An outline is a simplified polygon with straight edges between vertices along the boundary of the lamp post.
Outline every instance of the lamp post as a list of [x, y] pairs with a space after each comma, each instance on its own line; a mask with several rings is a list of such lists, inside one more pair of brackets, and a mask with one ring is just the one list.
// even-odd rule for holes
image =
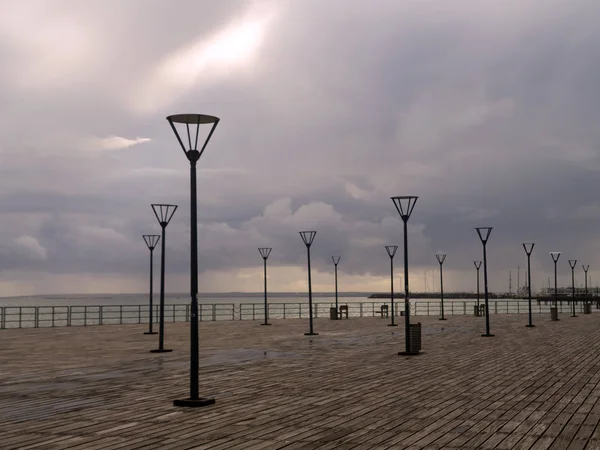
[[259, 251], [263, 259], [264, 265], [264, 323], [260, 324], [265, 326], [272, 325], [268, 321], [268, 314], [267, 291], [267, 260], [273, 248], [258, 248]]
[[155, 332], [153, 332], [153, 251], [157, 244], [160, 239], [160, 235], [143, 235], [144, 240], [147, 246], [150, 251], [150, 260], [149, 293], [149, 331], [143, 333], [149, 335], [158, 334]]
[[404, 223], [404, 277], [405, 299], [405, 352], [399, 352], [400, 355], [411, 355], [418, 354], [418, 351], [411, 351], [410, 340], [410, 311], [409, 288], [408, 265], [407, 224], [418, 198], [415, 196], [397, 196], [391, 198], [396, 208]]
[[391, 323], [387, 326], [397, 326], [394, 321], [395, 310], [394, 309], [394, 293], [393, 274], [394, 272], [393, 259], [396, 253], [398, 246], [385, 246], [387, 252], [390, 258], [390, 272], [391, 294]]
[[551, 320], [555, 321], [559, 321], [558, 314], [558, 301], [557, 278], [557, 262], [562, 252], [550, 252], [550, 254], [554, 263], [554, 298], [555, 296], [554, 305], [554, 313], [551, 307]]
[[317, 232], [315, 231], [302, 231], [298, 233], [300, 233], [301, 237], [307, 248], [308, 282], [309, 306], [309, 332], [304, 334], [308, 336], [317, 335], [319, 333], [314, 333], [313, 328], [312, 301], [311, 269], [310, 260], [310, 248], [313, 242]]
[[530, 259], [535, 243], [522, 243], [523, 247], [527, 255], [527, 259], [528, 287], [528, 293], [529, 323], [525, 327], [536, 327], [532, 323], [532, 305], [531, 282], [531, 278]]
[[[190, 398], [173, 400], [174, 406], [191, 407], [199, 407], [214, 404], [215, 399], [199, 397], [199, 348], [198, 303], [197, 295], [198, 291], [198, 254], [197, 231], [197, 202], [196, 165], [212, 136], [220, 119], [214, 116], [198, 114], [179, 114], [166, 117], [175, 135], [178, 142], [190, 164], [190, 293], [191, 297], [190, 320]], [[200, 141], [200, 149], [198, 145], [201, 124], [208, 131], [206, 139]], [[187, 143], [183, 143], [186, 139], [181, 136], [179, 130], [187, 135]]]
[[477, 277], [477, 295], [476, 312], [475, 316], [479, 316], [479, 312], [480, 294], [480, 277], [479, 272], [482, 262], [483, 261], [473, 261], [476, 269]]
[[492, 337], [495, 335], [490, 334], [489, 311], [489, 295], [488, 290], [487, 267], [487, 260], [486, 245], [490, 235], [493, 227], [477, 227], [476, 230], [482, 243], [483, 247], [483, 254], [484, 276], [484, 284], [485, 306], [486, 328], [486, 333], [481, 335], [483, 337]]
[[335, 301], [336, 315], [337, 315], [339, 310], [338, 307], [338, 265], [341, 259], [341, 255], [336, 257], [332, 256], [332, 261], [334, 265], [335, 279]]
[[152, 204], [153, 211], [161, 227], [162, 232], [161, 247], [161, 269], [160, 292], [160, 307], [159, 312], [160, 316], [159, 321], [159, 348], [150, 351], [154, 353], [171, 352], [172, 350], [168, 349], [164, 349], [164, 299], [165, 277], [165, 242], [166, 238], [165, 234], [166, 228], [177, 208], [177, 205], [165, 204]]
[[447, 320], [444, 316], [444, 306], [443, 285], [443, 264], [445, 260], [446, 256], [446, 254], [436, 254], [436, 257], [440, 266], [440, 283], [441, 305], [441, 318], [438, 320]]
[[[587, 273], [589, 268], [589, 265], [582, 265], [583, 271], [584, 269], [585, 279], [585, 296], [586, 298], [584, 304], [585, 305], [591, 304], [590, 303], [587, 297], [588, 293], [588, 277]], [[584, 310], [584, 313], [588, 313], [588, 310]], [[591, 313], [591, 309], [590, 308], [589, 313]]]
[[570, 266], [572, 271], [572, 316], [570, 317], [577, 317], [575, 310], [575, 286], [574, 281], [575, 283], [574, 276], [574, 269], [577, 263], [577, 260], [568, 260]]

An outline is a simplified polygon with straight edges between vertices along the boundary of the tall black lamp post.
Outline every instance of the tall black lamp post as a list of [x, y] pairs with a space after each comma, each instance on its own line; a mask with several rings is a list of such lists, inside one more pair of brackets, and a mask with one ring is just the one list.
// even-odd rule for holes
[[[588, 265], [582, 265], [583, 271], [584, 269], [585, 279], [585, 295], [587, 298], [588, 292], [588, 275], [587, 275], [589, 267], [589, 263]], [[586, 302], [587, 304], [587, 300], [586, 298]]]
[[310, 248], [313, 242], [317, 232], [315, 231], [302, 231], [298, 233], [300, 233], [301, 237], [307, 248], [308, 281], [309, 307], [309, 332], [304, 334], [308, 336], [317, 335], [319, 333], [314, 333], [313, 328], [312, 301], [312, 292], [311, 275], [310, 252]]
[[332, 256], [332, 261], [334, 265], [335, 279], [335, 303], [336, 313], [337, 315], [339, 310], [338, 307], [338, 265], [341, 259], [341, 256]]
[[387, 326], [397, 326], [394, 321], [395, 312], [394, 305], [394, 285], [393, 281], [394, 271], [393, 260], [397, 250], [398, 246], [385, 246], [387, 252], [390, 258], [390, 272], [391, 294], [391, 323]]
[[476, 269], [477, 277], [477, 298], [475, 314], [477, 316], [479, 316], [479, 312], [480, 294], [480, 276], [479, 272], [482, 262], [483, 261], [473, 261]]
[[490, 333], [489, 312], [489, 296], [488, 289], [487, 266], [487, 260], [486, 245], [490, 235], [493, 227], [478, 227], [474, 229], [476, 229], [483, 246], [483, 255], [484, 277], [484, 284], [485, 306], [486, 328], [486, 333], [481, 335], [483, 337], [493, 337], [494, 335]]
[[446, 254], [436, 254], [436, 257], [440, 266], [440, 284], [441, 306], [441, 318], [438, 320], [447, 320], [444, 316], [444, 304], [443, 283], [443, 264], [445, 260], [446, 256]]
[[273, 248], [258, 248], [259, 251], [263, 259], [264, 265], [264, 322], [260, 325], [272, 325], [268, 321], [268, 314], [267, 291], [267, 260]]
[[554, 313], [551, 307], [551, 320], [556, 321], [560, 320], [558, 317], [558, 300], [557, 277], [557, 263], [562, 252], [550, 252], [550, 254], [554, 263]]
[[150, 251], [150, 260], [149, 293], [149, 331], [143, 333], [149, 335], [158, 334], [155, 332], [153, 332], [153, 252], [160, 238], [160, 235], [143, 235], [144, 240], [147, 246]]
[[532, 305], [531, 282], [531, 276], [530, 259], [535, 243], [522, 243], [523, 247], [527, 255], [527, 259], [528, 283], [527, 281], [528, 287], [528, 293], [529, 323], [525, 327], [536, 327], [532, 323]]
[[[190, 293], [191, 297], [190, 332], [190, 398], [174, 400], [173, 405], [187, 407], [198, 407], [215, 404], [214, 398], [207, 398], [199, 397], [199, 337], [198, 314], [198, 254], [197, 231], [197, 197], [196, 174], [196, 164], [204, 151], [213, 134], [220, 119], [214, 116], [198, 114], [179, 114], [168, 116], [167, 119], [186, 157], [190, 163]], [[199, 143], [200, 128], [201, 124], [208, 131], [206, 139], [200, 139], [200, 148]], [[183, 139], [179, 131], [184, 135]]]
[[575, 286], [574, 273], [574, 269], [577, 263], [577, 260], [568, 260], [570, 266], [572, 270], [572, 316], [570, 317], [577, 317], [575, 310]]
[[407, 233], [408, 233], [407, 224], [418, 198], [415, 196], [397, 196], [391, 198], [396, 208], [404, 223], [404, 277], [405, 299], [405, 352], [399, 352], [400, 355], [411, 355], [418, 354], [418, 351], [412, 351], [410, 343], [410, 306], [409, 283]]
[[162, 229], [161, 250], [161, 269], [160, 292], [160, 300], [159, 335], [159, 348], [150, 351], [154, 353], [171, 352], [172, 350], [168, 349], [164, 349], [164, 301], [165, 279], [165, 234], [166, 228], [177, 208], [177, 205], [165, 204], [152, 204], [153, 211]]

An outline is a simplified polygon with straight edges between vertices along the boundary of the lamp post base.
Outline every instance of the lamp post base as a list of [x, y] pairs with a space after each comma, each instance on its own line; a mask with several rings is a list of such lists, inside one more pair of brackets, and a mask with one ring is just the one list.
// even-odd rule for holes
[[481, 334], [481, 337], [493, 337], [496, 335], [492, 334]]
[[579, 317], [576, 315], [572, 315], [569, 317]]
[[398, 326], [398, 325], [394, 323], [395, 324], [388, 324], [388, 326]]
[[269, 326], [273, 324], [270, 323], [261, 323], [262, 326]]
[[419, 352], [409, 352], [403, 351], [405, 352], [398, 352], [398, 355], [403, 356], [416, 356], [422, 354]]
[[318, 335], [318, 333], [314, 333], [308, 332], [309, 333], [304, 333], [305, 336], [313, 336]]
[[441, 317], [443, 318], [439, 318], [439, 320], [446, 320], [448, 319]]
[[147, 335], [155, 335], [159, 333], [155, 332], [145, 332], [142, 334]]
[[203, 398], [193, 399], [187, 398], [189, 399], [174, 400], [173, 403], [174, 406], [183, 407], [201, 407], [210, 405], [215, 404], [215, 398]]
[[526, 325], [526, 327], [529, 327], [532, 328], [536, 326], [532, 324], [531, 325], [527, 324], [529, 325]]
[[170, 349], [156, 349], [149, 351], [152, 353], [162, 353], [171, 352], [174, 350]]

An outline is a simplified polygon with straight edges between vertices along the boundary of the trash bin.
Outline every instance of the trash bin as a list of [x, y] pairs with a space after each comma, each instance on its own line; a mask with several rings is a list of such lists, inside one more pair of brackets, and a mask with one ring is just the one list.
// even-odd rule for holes
[[335, 307], [331, 307], [330, 310], [330, 319], [333, 320], [337, 320], [338, 318], [337, 309]]
[[589, 303], [585, 303], [584, 306], [584, 314], [591, 314], [591, 304]]
[[414, 324], [410, 324], [409, 328], [410, 340], [410, 347], [409, 349], [411, 353], [419, 353], [421, 350], [421, 323]]
[[558, 319], [558, 308], [556, 307], [551, 307], [550, 310], [551, 316], [551, 320], [553, 321], [557, 321]]
[[474, 316], [479, 317], [479, 307], [476, 305], [474, 305], [473, 308], [474, 312]]

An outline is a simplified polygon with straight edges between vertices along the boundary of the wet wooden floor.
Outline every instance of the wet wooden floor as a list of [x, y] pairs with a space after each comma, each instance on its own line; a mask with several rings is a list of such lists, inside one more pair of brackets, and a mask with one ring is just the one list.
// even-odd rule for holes
[[315, 319], [316, 337], [304, 336], [308, 320], [275, 320], [269, 328], [250, 321], [201, 323], [200, 394], [216, 398], [216, 405], [195, 409], [172, 407], [172, 401], [189, 395], [189, 324], [166, 324], [166, 344], [172, 353], [155, 354], [148, 351], [157, 347], [157, 336], [142, 335], [146, 327], [137, 325], [8, 330], [0, 331], [0, 449], [78, 449], [92, 450], [173, 449], [444, 449], [600, 449], [600, 314], [582, 315], [574, 319], [563, 313], [559, 322], [551, 322], [546, 315], [533, 317], [537, 327], [525, 328], [526, 315], [491, 315], [492, 338], [479, 337], [484, 330], [484, 318], [452, 315], [445, 323], [434, 317], [417, 317], [423, 325], [423, 354], [415, 357], [397, 356], [404, 348], [403, 317], [398, 327], [386, 327], [387, 319], [369, 318], [334, 321]]

